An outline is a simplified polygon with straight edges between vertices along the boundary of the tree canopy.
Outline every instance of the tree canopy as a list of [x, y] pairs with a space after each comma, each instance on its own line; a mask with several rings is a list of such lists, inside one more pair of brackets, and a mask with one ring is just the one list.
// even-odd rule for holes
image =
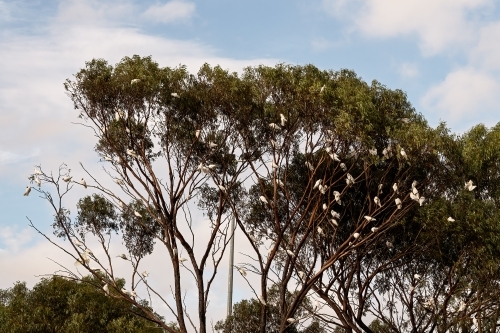
[[[255, 299], [239, 303], [235, 317], [252, 312], [256, 330], [283, 332], [292, 329], [307, 331], [311, 317], [323, 327], [354, 332], [393, 331], [436, 332], [457, 331], [474, 326], [495, 329], [498, 321], [497, 282], [499, 278], [498, 234], [500, 125], [490, 130], [480, 124], [461, 136], [452, 135], [444, 123], [433, 129], [411, 105], [403, 91], [389, 89], [377, 81], [367, 84], [351, 70], [323, 71], [311, 65], [299, 66], [285, 65], [248, 67], [240, 74], [205, 65], [194, 75], [184, 67], [162, 68], [149, 57], [126, 57], [113, 67], [100, 58], [90, 61], [64, 86], [80, 117], [96, 136], [95, 152], [101, 157], [108, 178], [118, 185], [118, 192], [89, 173], [84, 187], [96, 192], [79, 200], [77, 218], [72, 220], [62, 201], [65, 193], [83, 182], [73, 181], [69, 168], [64, 164], [55, 176], [40, 169], [29, 178], [45, 185], [37, 189], [53, 206], [55, 235], [68, 240], [68, 253], [103, 285], [114, 287], [121, 298], [141, 310], [145, 318], [171, 332], [176, 332], [140, 301], [146, 297], [135, 292], [139, 285], [160, 297], [141, 269], [142, 258], [151, 254], [158, 245], [166, 248], [173, 273], [173, 303], [161, 298], [183, 333], [191, 326], [201, 333], [208, 331], [206, 314], [212, 285], [232, 234], [228, 221], [234, 218], [249, 244], [248, 262], [235, 267], [247, 281]], [[130, 262], [131, 290], [122, 291], [114, 274], [109, 238], [119, 234], [128, 250], [120, 259]], [[192, 277], [196, 285], [197, 321], [183, 302], [185, 279]], [[193, 211], [206, 217], [204, 238], [194, 232]], [[89, 237], [99, 240], [104, 256], [96, 256], [87, 247]], [[304, 302], [313, 297], [319, 306], [304, 312]], [[98, 265], [101, 275], [89, 265]]]

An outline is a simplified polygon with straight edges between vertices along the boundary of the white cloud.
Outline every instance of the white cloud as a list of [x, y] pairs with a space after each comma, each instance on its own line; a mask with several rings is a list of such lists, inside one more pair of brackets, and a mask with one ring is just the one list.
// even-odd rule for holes
[[462, 68], [449, 73], [441, 83], [429, 89], [423, 97], [421, 101], [424, 106], [430, 110], [445, 116], [444, 119], [455, 125], [460, 121], [473, 120], [479, 117], [486, 118], [494, 117], [498, 121], [499, 108], [500, 102], [500, 84], [497, 78], [491, 76], [486, 73], [478, 71], [473, 68]]
[[476, 66], [488, 71], [495, 70], [500, 70], [500, 43], [498, 42], [500, 39], [500, 20], [486, 25], [480, 29], [477, 44], [470, 50], [470, 61]]
[[419, 71], [417, 65], [414, 63], [405, 62], [399, 65], [398, 71], [400, 75], [406, 78], [413, 78], [419, 75]]
[[195, 4], [191, 2], [188, 2], [180, 0], [173, 0], [162, 5], [158, 4], [150, 7], [141, 15], [143, 18], [151, 20], [162, 23], [168, 23], [183, 20], [189, 19], [194, 15], [195, 11]]

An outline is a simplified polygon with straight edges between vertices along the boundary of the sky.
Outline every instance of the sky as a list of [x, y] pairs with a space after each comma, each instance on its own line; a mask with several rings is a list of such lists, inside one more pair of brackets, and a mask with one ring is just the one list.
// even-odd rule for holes
[[[152, 56], [160, 65], [173, 67], [183, 64], [193, 73], [205, 62], [238, 72], [251, 65], [285, 63], [298, 65], [311, 64], [326, 70], [352, 69], [367, 82], [377, 80], [389, 88], [403, 90], [414, 107], [434, 126], [444, 120], [453, 133], [461, 134], [480, 122], [491, 127], [500, 121], [500, 3], [494, 0], [323, 0], [228, 1], [93, 0], [24, 0], [10, 1], [0, 0], [0, 268], [0, 288], [10, 287], [16, 281], [27, 281], [30, 287], [39, 280], [39, 276], [52, 273], [56, 269], [51, 259], [65, 262], [62, 253], [29, 227], [27, 217], [42, 231], [51, 234], [52, 213], [48, 204], [33, 193], [28, 198], [22, 195], [35, 165], [41, 165], [45, 171], [55, 171], [63, 161], [78, 175], [83, 174], [79, 161], [92, 172], [99, 173], [102, 166], [93, 150], [95, 139], [89, 130], [76, 124], [79, 120], [70, 100], [64, 93], [63, 83], [93, 58], [103, 58], [113, 65], [126, 55]], [[226, 263], [216, 284], [209, 318], [220, 319], [225, 310]], [[162, 258], [160, 252], [149, 260], [153, 278], [168, 274], [168, 265], [154, 264]], [[235, 273], [235, 301], [251, 295], [244, 281]], [[77, 187], [64, 201], [73, 212], [78, 198], [89, 193]], [[236, 262], [243, 259], [237, 254]]]

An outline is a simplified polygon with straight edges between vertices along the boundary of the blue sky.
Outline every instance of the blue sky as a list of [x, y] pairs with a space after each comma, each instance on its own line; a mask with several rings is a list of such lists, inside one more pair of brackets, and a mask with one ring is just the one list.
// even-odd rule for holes
[[[70, 123], [77, 121], [71, 102], [64, 94], [62, 83], [92, 58], [103, 58], [114, 64], [124, 56], [150, 55], [162, 66], [185, 64], [194, 72], [205, 62], [238, 71], [248, 65], [285, 63], [300, 64], [311, 63], [322, 69], [352, 69], [367, 82], [376, 79], [391, 88], [405, 91], [414, 107], [434, 126], [444, 119], [453, 132], [462, 133], [479, 122], [493, 127], [500, 119], [500, 5], [496, 0], [345, 0], [234, 1], [224, 0], [202, 1], [138, 1], [126, 0], [0, 1], [0, 210], [0, 267], [6, 267], [9, 273], [0, 275], [0, 288], [8, 287], [17, 280], [25, 280], [32, 284], [38, 279], [34, 275], [50, 273], [52, 269], [46, 257], [60, 254], [27, 227], [27, 215], [42, 229], [50, 232], [51, 213], [46, 204], [35, 195], [25, 198], [22, 194], [35, 164], [42, 164], [45, 170], [55, 170], [62, 161], [76, 170], [80, 161], [95, 173], [101, 168], [92, 149], [95, 140], [87, 130]], [[72, 207], [82, 192], [78, 192], [68, 198], [68, 206]], [[225, 284], [224, 272], [220, 286]]]

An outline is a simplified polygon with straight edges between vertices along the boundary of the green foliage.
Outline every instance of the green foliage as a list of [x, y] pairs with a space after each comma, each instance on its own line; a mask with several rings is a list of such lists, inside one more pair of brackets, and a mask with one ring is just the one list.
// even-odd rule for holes
[[[27, 288], [25, 283], [18, 282], [11, 288], [4, 290], [0, 290], [0, 331], [5, 333], [44, 332], [110, 332], [151, 333], [164, 331], [154, 324], [138, 316], [139, 311], [127, 302], [105, 295], [100, 289], [96, 289], [95, 283], [100, 283], [95, 278], [87, 277], [81, 282], [70, 281], [57, 277], [49, 279], [43, 279], [38, 283], [31, 290]], [[111, 290], [111, 295], [115, 294]]]

